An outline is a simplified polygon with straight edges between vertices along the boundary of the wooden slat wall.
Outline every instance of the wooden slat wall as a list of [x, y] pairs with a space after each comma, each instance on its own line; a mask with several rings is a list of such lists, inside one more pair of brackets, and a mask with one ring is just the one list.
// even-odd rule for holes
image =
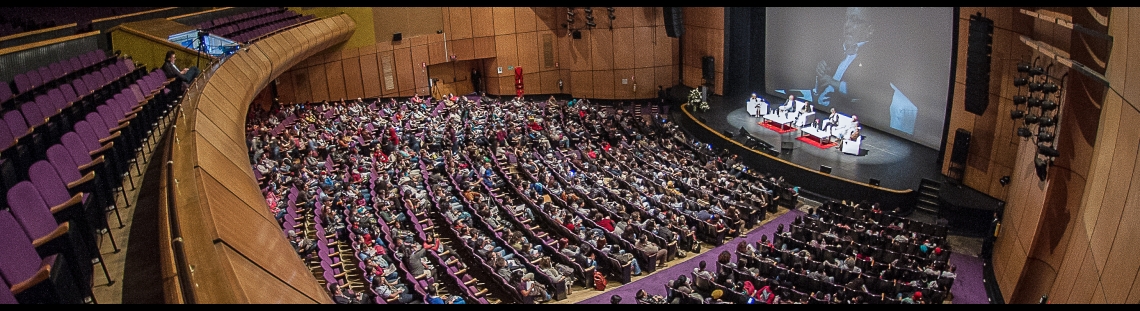
[[[188, 94], [183, 106], [186, 113], [178, 118], [171, 172], [177, 182], [173, 188], [177, 195], [176, 204], [186, 257], [194, 272], [191, 276], [198, 287], [194, 289], [197, 303], [331, 303], [329, 296], [295, 254], [278, 225], [270, 214], [248, 164], [245, 142], [244, 123], [248, 106], [257, 94], [286, 70], [329, 46], [346, 41], [357, 26], [347, 15], [342, 14], [302, 25], [254, 43], [248, 50], [239, 51], [205, 75]], [[336, 66], [314, 66], [303, 75], [296, 74], [277, 80], [280, 95], [285, 99], [312, 95], [279, 86], [288, 84], [305, 85], [312, 89], [324, 88], [324, 95], [345, 95], [346, 87], [343, 81], [343, 68]]]
[[[288, 71], [277, 85], [283, 102], [337, 100], [341, 98], [410, 96], [414, 94], [428, 94], [428, 79], [437, 78], [442, 84], [469, 80], [470, 64], [475, 64], [483, 75], [484, 88], [492, 95], [511, 95], [515, 93], [513, 67], [523, 67], [526, 94], [571, 94], [578, 97], [622, 99], [655, 98], [657, 85], [670, 86], [677, 84], [679, 40], [666, 37], [661, 8], [616, 8], [612, 31], [606, 8], [596, 7], [594, 13], [598, 27], [582, 31], [582, 39], [574, 40], [562, 25], [565, 21], [565, 8], [542, 7], [443, 7], [443, 34], [405, 35], [403, 40], [394, 43], [386, 36], [377, 35], [376, 44], [356, 47], [332, 48], [302, 62]], [[551, 36], [554, 64], [545, 65], [543, 36]], [[340, 84], [331, 80], [336, 76], [330, 74], [338, 61], [343, 74], [344, 97], [339, 95]], [[384, 58], [391, 59], [393, 87], [389, 89], [385, 83]], [[578, 26], [582, 27], [584, 16], [579, 8]], [[313, 76], [318, 70], [327, 73], [319, 78]], [[559, 79], [563, 82], [563, 89], [558, 88]], [[356, 85], [360, 85], [359, 93], [355, 92]]]

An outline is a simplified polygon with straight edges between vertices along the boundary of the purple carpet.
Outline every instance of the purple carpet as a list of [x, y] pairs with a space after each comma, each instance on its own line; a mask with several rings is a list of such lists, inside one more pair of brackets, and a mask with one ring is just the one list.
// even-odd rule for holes
[[958, 253], [952, 253], [948, 262], [957, 266], [955, 281], [951, 291], [954, 295], [953, 304], [988, 304], [989, 302], [983, 282], [983, 262], [981, 258], [971, 256]]
[[[612, 295], [618, 295], [622, 297], [621, 304], [636, 304], [635, 293], [642, 288], [652, 295], [666, 296], [665, 284], [670, 280], [676, 279], [678, 275], [690, 276], [693, 269], [698, 267], [701, 260], [706, 261], [706, 269], [714, 270], [716, 260], [721, 251], [730, 251], [735, 261], [735, 247], [742, 240], [747, 240], [750, 244], [760, 240], [761, 235], [772, 236], [779, 225], [784, 224], [786, 228], [793, 222], [794, 218], [804, 214], [797, 210], [793, 210], [749, 232], [747, 239], [737, 238], [719, 247], [715, 248], [686, 261], [676, 264], [650, 275], [591, 298], [579, 302], [579, 304], [609, 304]], [[949, 262], [957, 266], [957, 276], [951, 291], [955, 294], [953, 304], [987, 304], [988, 300], [982, 280], [982, 259], [962, 254], [952, 253]]]
[[621, 304], [636, 304], [635, 293], [643, 288], [648, 294], [666, 296], [665, 285], [667, 281], [675, 279], [680, 275], [691, 276], [691, 272], [698, 267], [701, 260], [705, 261], [707, 270], [715, 271], [717, 257], [723, 251], [730, 251], [735, 261], [735, 248], [740, 241], [747, 240], [749, 244], [760, 240], [761, 235], [772, 236], [779, 225], [784, 224], [786, 229], [793, 222], [794, 218], [803, 214], [797, 210], [792, 210], [749, 232], [747, 239], [737, 238], [725, 244], [710, 250], [699, 255], [668, 267], [649, 276], [636, 280], [607, 292], [579, 302], [579, 304], [609, 304], [611, 295], [618, 295], [622, 297]]

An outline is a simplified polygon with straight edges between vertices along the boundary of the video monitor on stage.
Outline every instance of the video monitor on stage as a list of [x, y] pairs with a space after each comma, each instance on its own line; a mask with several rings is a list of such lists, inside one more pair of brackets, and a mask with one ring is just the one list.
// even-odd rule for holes
[[846, 8], [811, 7], [805, 8], [771, 7], [766, 9], [766, 92], [776, 95], [795, 95], [814, 104], [818, 110], [827, 111], [833, 108], [843, 115], [857, 115], [864, 126], [869, 126], [936, 149], [941, 145], [950, 80], [954, 19], [953, 8], [888, 7]]
[[239, 45], [234, 41], [198, 30], [192, 30], [168, 36], [168, 40], [193, 50], [200, 51], [213, 56], [218, 57], [234, 53], [238, 49]]

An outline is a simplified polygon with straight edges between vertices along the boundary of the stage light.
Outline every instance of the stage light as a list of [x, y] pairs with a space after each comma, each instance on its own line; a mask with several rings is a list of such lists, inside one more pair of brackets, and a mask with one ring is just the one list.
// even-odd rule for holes
[[585, 24], [589, 27], [596, 27], [596, 23], [593, 22], [593, 21], [589, 21]]
[[1034, 161], [1035, 165], [1035, 170], [1037, 175], [1041, 181], [1045, 181], [1047, 178], [1048, 164], [1045, 159], [1039, 158], [1041, 157], [1036, 157]]
[[1050, 157], [1058, 157], [1059, 155], [1059, 151], [1058, 151], [1054, 148], [1043, 143], [1039, 143], [1038, 146], [1038, 153], [1045, 156]]
[[1038, 121], [1039, 116], [1031, 113], [1029, 114], [1027, 114], [1024, 118], [1026, 123], [1029, 124], [1036, 124]]
[[592, 9], [588, 7], [584, 9], [584, 12], [587, 14], [592, 14]]
[[1024, 117], [1024, 112], [1019, 110], [1013, 109], [1015, 110], [1011, 110], [1010, 116], [1011, 114], [1011, 119], [1015, 120], [1020, 119]]
[[1043, 142], [1048, 143], [1053, 141], [1054, 137], [1054, 135], [1048, 132], [1040, 131], [1037, 136], [1038, 142]]
[[999, 184], [1000, 182], [1001, 186], [1005, 186], [1008, 185], [1011, 181], [1011, 177], [1007, 175], [1008, 176], [1004, 176], [999, 179]]
[[1055, 119], [1050, 117], [1049, 117], [1042, 116], [1038, 118], [1037, 122], [1039, 126], [1045, 127], [1049, 127], [1055, 125]]
[[1013, 85], [1016, 87], [1019, 87], [1024, 86], [1028, 84], [1028, 79], [1023, 77], [1022, 78], [1018, 78], [1014, 79]]
[[1036, 107], [1040, 107], [1042, 103], [1041, 99], [1033, 98], [1031, 97], [1027, 99], [1027, 107], [1032, 108]]
[[1043, 75], [1045, 72], [1044, 68], [1039, 66], [1035, 66], [1037, 67], [1034, 67], [1029, 70], [1029, 74], [1030, 76], [1034, 76]]
[[1024, 104], [1027, 102], [1027, 98], [1026, 96], [1018, 95], [1013, 97], [1013, 102], [1015, 105], [1019, 105]]
[[1030, 65], [1025, 63], [1021, 63], [1016, 66], [1017, 70], [1017, 72], [1022, 73], [1028, 73], [1030, 70]]
[[1028, 138], [1032, 136], [1032, 132], [1027, 128], [1029, 127], [1019, 127], [1017, 131], [1017, 135], [1020, 137], [1024, 138]]
[[1043, 84], [1034, 82], [1035, 83], [1029, 83], [1028, 85], [1029, 87], [1029, 91], [1034, 92], [1041, 91], [1043, 87]]
[[607, 7], [608, 13], [609, 11], [609, 16], [610, 20], [616, 20], [616, 18], [615, 9], [612, 7]]
[[1059, 88], [1057, 84], [1052, 82], [1048, 82], [1042, 85], [1042, 91], [1047, 94], [1056, 93], [1059, 89]]
[[1058, 108], [1058, 104], [1055, 101], [1051, 100], [1043, 100], [1045, 101], [1041, 101], [1040, 105], [1042, 110], [1045, 111], [1050, 111], [1054, 110]]

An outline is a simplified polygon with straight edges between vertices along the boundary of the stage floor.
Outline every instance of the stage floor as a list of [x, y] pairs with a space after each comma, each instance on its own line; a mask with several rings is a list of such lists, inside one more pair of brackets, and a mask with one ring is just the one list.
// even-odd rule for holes
[[[799, 131], [781, 134], [756, 124], [763, 119], [750, 117], [747, 113], [744, 103], [724, 103], [721, 96], [713, 96], [709, 101], [710, 111], [693, 114], [705, 118], [709, 127], [722, 132], [727, 131], [733, 133], [733, 139], [740, 141], [739, 130], [742, 126], [747, 132], [779, 149], [784, 142], [790, 142], [792, 147], [791, 152], [781, 152], [779, 158], [810, 168], [818, 169], [822, 165], [831, 166], [833, 175], [867, 183], [872, 178], [879, 179], [883, 187], [900, 190], [907, 189], [917, 189], [922, 178], [926, 178], [938, 181], [943, 180], [938, 161], [938, 151], [925, 146], [864, 125], [861, 132], [865, 137], [862, 144], [863, 151], [858, 156], [841, 153], [839, 148], [822, 149], [796, 139], [803, 134]], [[772, 103], [779, 103], [783, 100], [769, 96], [768, 100]]]

